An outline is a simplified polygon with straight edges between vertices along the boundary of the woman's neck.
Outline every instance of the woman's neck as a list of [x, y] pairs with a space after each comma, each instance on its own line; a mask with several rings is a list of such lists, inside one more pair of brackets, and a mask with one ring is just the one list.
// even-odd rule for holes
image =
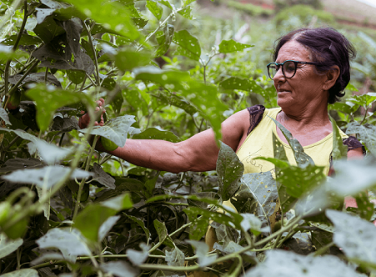
[[[289, 110], [285, 111], [284, 109], [277, 115], [276, 120], [289, 130], [296, 139], [304, 146], [309, 145], [318, 141], [322, 139], [328, 135], [332, 132], [332, 126], [329, 117], [328, 112], [326, 104], [323, 109], [318, 107], [315, 109], [310, 108], [308, 109], [302, 109], [298, 112], [294, 111], [289, 113]], [[277, 132], [282, 141], [287, 142], [281, 131], [277, 127]]]

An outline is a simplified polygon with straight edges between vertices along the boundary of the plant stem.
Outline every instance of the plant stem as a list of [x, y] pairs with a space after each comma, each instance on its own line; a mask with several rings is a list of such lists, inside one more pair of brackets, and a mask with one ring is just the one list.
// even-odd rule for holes
[[[165, 19], [162, 23], [160, 23], [158, 27], [151, 33], [147, 36], [144, 42], [144, 43], [148, 41], [154, 34], [158, 32], [161, 27], [163, 27], [174, 14], [175, 13], [173, 10]], [[137, 52], [141, 50], [142, 46], [142, 44], [140, 44], [136, 51], [137, 51]], [[179, 9], [175, 11], [177, 12], [176, 13], [180, 11], [182, 9]]]
[[[77, 198], [73, 216], [72, 221], [74, 222], [75, 219], [77, 215], [80, 202], [80, 200], [83, 188], [85, 184], [86, 178], [83, 178], [79, 186]], [[100, 137], [96, 135], [94, 138], [94, 140], [90, 150], [90, 152], [87, 158], [86, 164], [85, 171], [88, 171], [90, 166], [90, 164], [95, 148], [97, 142], [99, 138]]]
[[92, 40], [91, 33], [90, 31], [85, 22], [83, 22], [84, 24], [84, 26], [88, 34], [88, 37], [89, 41], [93, 54], [95, 61], [96, 72], [97, 86], [101, 86], [100, 85], [99, 68], [98, 61], [95, 48]]
[[365, 109], [365, 113], [363, 118], [360, 124], [361, 125], [362, 125], [366, 118], [368, 110], [368, 109], [369, 108]]
[[[27, 1], [25, 0], [24, 3], [24, 15], [23, 20], [14, 45], [12, 49], [13, 51], [17, 50], [18, 46], [19, 43], [25, 27], [28, 15], [27, 12]], [[9, 68], [10, 68], [11, 59], [9, 59], [6, 64], [5, 69], [4, 79], [5, 83], [5, 96], [8, 95]], [[18, 2], [17, 5], [18, 7]]]
[[47, 85], [48, 77], [48, 67], [46, 67], [45, 76], [44, 80], [46, 85]]
[[[57, 193], [70, 177], [73, 173], [75, 169], [76, 169], [82, 153], [85, 149], [85, 144], [81, 143], [78, 148], [75, 156], [71, 164], [69, 172], [56, 184], [51, 188], [50, 192], [45, 194], [40, 198], [38, 202], [36, 202], [28, 207], [28, 209], [24, 209], [19, 213], [12, 218], [3, 228], [6, 229], [13, 226], [20, 221], [30, 215], [35, 214], [41, 212], [41, 208], [48, 200], [49, 202], [50, 197]], [[86, 132], [83, 140], [88, 141], [92, 129], [93, 129], [95, 121], [95, 112], [93, 107], [89, 106], [88, 105], [87, 110], [91, 120], [88, 126], [87, 132]]]
[[318, 256], [324, 253], [329, 249], [331, 249], [329, 248], [335, 245], [335, 243], [333, 242], [330, 243], [322, 247], [313, 253], [312, 252], [313, 256]]
[[24, 74], [18, 81], [11, 89], [8, 94], [10, 96], [7, 99], [6, 103], [5, 101], [4, 107], [4, 109], [9, 101], [10, 97], [12, 94], [18, 87], [22, 82], [34, 68], [39, 62], [37, 59], [32, 65]]
[[[178, 233], [182, 230], [183, 230], [187, 227], [191, 225], [194, 222], [190, 222], [188, 223], [181, 226], [181, 227], [170, 234], [169, 237], [171, 237], [177, 233]], [[161, 241], [160, 241], [149, 250], [149, 253], [151, 253], [159, 247], [164, 241], [165, 240]]]

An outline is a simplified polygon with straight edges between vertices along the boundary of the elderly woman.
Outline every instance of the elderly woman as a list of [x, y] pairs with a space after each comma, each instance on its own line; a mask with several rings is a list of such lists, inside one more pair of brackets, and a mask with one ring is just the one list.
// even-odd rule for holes
[[[274, 166], [269, 162], [253, 159], [260, 156], [273, 157], [272, 134], [274, 133], [284, 146], [289, 162], [295, 164], [292, 151], [281, 131], [270, 118], [275, 119], [288, 129], [292, 134], [302, 145], [306, 153], [311, 156], [316, 165], [325, 166], [327, 174], [329, 172], [333, 140], [332, 127], [328, 113], [328, 104], [335, 102], [344, 95], [343, 91], [350, 79], [350, 68], [349, 61], [355, 54], [353, 47], [345, 37], [332, 28], [319, 28], [315, 29], [301, 29], [293, 31], [279, 39], [274, 51], [274, 62], [267, 64], [269, 77], [273, 79], [277, 94], [279, 108], [267, 109], [260, 105], [254, 106], [234, 114], [222, 123], [222, 141], [233, 149], [245, 166], [245, 173], [262, 172], [272, 170]], [[214, 170], [219, 150], [216, 143], [213, 131], [209, 129], [193, 136], [189, 139], [178, 143], [174, 143], [158, 140], [137, 140], [129, 139], [124, 146], [107, 152], [137, 165], [154, 169], [173, 172]], [[344, 142], [348, 147], [348, 158], [362, 156], [362, 145], [353, 137], [348, 138], [345, 134], [341, 132]], [[85, 115], [80, 120], [80, 127], [85, 127], [90, 119]], [[104, 102], [102, 98], [98, 103], [101, 109]], [[103, 125], [103, 116], [100, 122], [96, 125]], [[98, 149], [104, 150], [99, 144]]]

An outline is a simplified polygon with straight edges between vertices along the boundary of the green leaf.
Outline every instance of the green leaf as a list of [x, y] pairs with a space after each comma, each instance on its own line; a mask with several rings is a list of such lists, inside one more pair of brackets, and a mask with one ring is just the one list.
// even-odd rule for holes
[[[126, 115], [118, 117], [108, 120], [104, 126], [95, 126], [91, 132], [92, 135], [98, 135], [106, 138], [110, 140], [120, 147], [123, 147], [126, 141], [128, 132], [130, 132], [132, 129], [131, 125], [135, 122], [134, 116], [130, 115]], [[79, 132], [87, 133], [87, 129], [83, 129]]]
[[150, 62], [151, 57], [149, 53], [145, 52], [141, 52], [133, 51], [128, 49], [124, 49], [119, 51], [118, 52], [115, 56], [115, 64], [120, 70], [125, 71], [129, 71], [136, 67], [144, 66], [149, 64]]
[[100, 227], [99, 229], [98, 236], [98, 241], [101, 242], [102, 242], [104, 238], [105, 238], [108, 233], [116, 223], [119, 220], [120, 216], [111, 216], [105, 221], [103, 223]]
[[194, 0], [184, 0], [182, 6], [183, 7], [185, 7], [189, 5], [194, 2], [196, 1]]
[[201, 54], [201, 48], [198, 39], [194, 37], [186, 30], [181, 30], [183, 31], [176, 32], [174, 33], [173, 42], [178, 45], [178, 47], [175, 53], [175, 55], [180, 55], [185, 56], [192, 59], [196, 61], [199, 61]]
[[254, 45], [245, 44], [239, 43], [231, 39], [232, 40], [223, 40], [219, 45], [219, 52], [222, 53], [230, 53], [234, 52], [241, 51], [247, 48], [254, 47]]
[[153, 222], [155, 228], [157, 232], [159, 239], [160, 242], [164, 241], [168, 236], [168, 232], [164, 222], [160, 222], [159, 220], [155, 219]]
[[169, 266], [184, 266], [185, 261], [185, 257], [184, 253], [178, 248], [176, 247], [171, 251], [166, 250], [165, 252], [165, 256], [166, 256], [165, 260]]
[[326, 214], [333, 223], [335, 227], [335, 230], [333, 240], [339, 248], [341, 247], [347, 258], [352, 261], [366, 266], [370, 265], [374, 268], [376, 268], [376, 239], [375, 226], [371, 223], [357, 217], [341, 212], [333, 210], [327, 210]]
[[344, 144], [343, 146], [343, 141], [339, 131], [339, 129], [335, 120], [331, 117], [330, 116], [331, 123], [332, 121], [333, 135], [333, 149], [332, 154], [333, 160], [336, 160], [343, 159], [347, 158], [347, 148]]
[[115, 179], [103, 170], [101, 166], [99, 164], [95, 163], [94, 162], [93, 169], [93, 174], [94, 172], [93, 180], [94, 180], [107, 187], [111, 189], [115, 189], [116, 188], [115, 183]]
[[[62, 179], [70, 172], [70, 168], [58, 165], [53, 166], [46, 166], [42, 168], [36, 169], [30, 169], [18, 170], [14, 171], [10, 174], [1, 177], [10, 182], [30, 184], [34, 184], [42, 188], [51, 188], [56, 184]], [[75, 169], [69, 178], [72, 180], [77, 179], [88, 178], [93, 174], [79, 169]]]
[[[29, 45], [36, 45], [43, 42], [38, 38], [38, 37], [25, 34], [23, 34], [18, 44], [18, 45], [22, 46]], [[2, 41], [2, 44], [7, 45], [12, 45], [12, 47], [15, 43], [18, 35], [13, 35]]]
[[376, 177], [375, 164], [371, 162], [367, 159], [361, 160], [336, 161], [333, 166], [336, 173], [335, 177], [328, 182], [328, 189], [333, 192], [339, 197], [343, 197], [356, 194], [361, 191], [365, 190], [372, 187], [376, 185]]
[[[312, 242], [317, 250], [321, 249], [321, 248], [326, 246], [332, 242], [333, 238], [333, 233], [324, 231], [322, 230], [312, 230], [311, 233]], [[329, 254], [330, 252], [329, 248], [328, 250], [326, 250], [325, 254]]]
[[146, 235], [146, 242], [149, 242], [150, 236], [150, 231], [145, 227], [144, 222], [142, 219], [136, 217], [131, 215], [125, 214], [125, 215], [133, 221], [135, 222], [142, 228]]
[[163, 8], [158, 5], [157, 2], [153, 1], [145, 1], [147, 2], [146, 6], [153, 15], [160, 21], [163, 14]]
[[144, 185], [145, 189], [144, 190], [145, 196], [147, 199], [151, 197], [153, 194], [154, 189], [159, 175], [159, 171], [153, 178], [147, 180]]
[[129, 10], [126, 6], [121, 4], [117, 2], [112, 1], [92, 0], [89, 6], [86, 0], [70, 0], [66, 1], [69, 2], [75, 6], [79, 11], [83, 12], [86, 16], [91, 18], [97, 22], [102, 23], [105, 28], [111, 29], [117, 33], [126, 37], [132, 40], [136, 40], [141, 36], [137, 29], [132, 22]]
[[291, 196], [295, 198], [299, 198], [306, 192], [312, 189], [325, 181], [326, 177], [324, 173], [325, 168], [320, 166], [308, 165], [305, 169], [295, 166], [291, 166], [280, 170], [276, 180], [286, 188], [286, 192]]
[[366, 124], [362, 125], [360, 123], [356, 122], [352, 122], [348, 124], [348, 129], [347, 127], [346, 134], [352, 135], [350, 134], [357, 134], [359, 139], [364, 142], [366, 146], [373, 155], [376, 156], [376, 127], [370, 124]]
[[120, 195], [107, 200], [102, 202], [101, 203], [102, 206], [107, 207], [111, 209], [113, 209], [118, 212], [119, 211], [126, 209], [129, 209], [133, 207], [133, 204], [130, 195], [127, 193]]
[[295, 139], [289, 131], [280, 123], [274, 119], [272, 119], [276, 124], [280, 130], [281, 130], [289, 144], [294, 154], [295, 159], [298, 166], [302, 168], [304, 168], [308, 166], [309, 165], [314, 165], [312, 158], [305, 153], [303, 148], [297, 139]]
[[217, 254], [209, 256], [208, 257], [209, 247], [206, 243], [199, 241], [191, 240], [187, 240], [187, 242], [191, 244], [195, 249], [195, 253], [198, 257], [198, 261], [201, 268], [203, 268], [209, 265], [214, 262], [217, 258]]
[[7, 112], [6, 112], [4, 108], [0, 107], [0, 118], [6, 123], [4, 124], [11, 125], [12, 125], [10, 121], [9, 122], [9, 117]]
[[239, 181], [242, 176], [244, 172], [244, 166], [241, 162], [236, 154], [232, 148], [221, 142], [221, 145], [216, 165], [216, 169], [219, 179], [219, 192], [221, 196], [223, 201], [230, 199], [236, 192], [240, 188], [240, 183]]
[[371, 202], [370, 201], [368, 197], [368, 193], [364, 191], [362, 191], [355, 195], [356, 202], [358, 207], [357, 206], [359, 213], [360, 217], [366, 220], [370, 220], [373, 215], [374, 211], [374, 204]]
[[47, 142], [36, 137], [22, 130], [15, 130], [3, 128], [0, 128], [0, 132], [4, 131], [9, 132], [13, 132], [17, 135], [25, 140], [31, 141], [31, 144], [28, 144], [28, 148], [34, 150], [30, 152], [36, 153], [35, 152], [37, 149], [39, 153], [44, 162], [48, 164], [54, 164], [64, 158], [71, 153], [72, 150], [70, 149], [59, 147], [55, 145], [47, 143]]
[[[227, 213], [213, 211], [214, 212], [203, 209], [198, 207], [190, 206], [183, 210], [189, 218], [189, 220], [194, 222], [190, 229], [190, 240], [200, 240], [202, 236], [206, 233], [208, 224], [210, 219], [220, 224], [223, 224], [232, 228], [235, 226], [239, 229], [241, 228], [241, 224], [243, 217], [233, 211], [230, 211], [228, 207], [227, 208], [223, 206], [217, 205], [221, 208]], [[197, 218], [199, 214], [202, 217]]]
[[279, 250], [270, 250], [266, 252], [266, 260], [262, 263], [246, 272], [245, 277], [273, 276], [288, 277], [294, 276], [298, 277], [307, 276], [346, 277], [360, 277], [365, 275], [356, 272], [350, 265], [348, 265], [337, 257], [328, 255], [321, 257], [307, 256], [299, 255], [289, 251]]
[[349, 82], [345, 89], [348, 90], [358, 92], [359, 91], [355, 86], [350, 83]]
[[19, 238], [15, 240], [11, 240], [6, 237], [5, 234], [1, 233], [0, 234], [0, 259], [1, 259], [7, 256], [19, 248], [23, 243], [23, 239]]
[[368, 92], [368, 93], [360, 95], [356, 95], [351, 98], [348, 99], [348, 101], [358, 105], [363, 106], [366, 110], [376, 99], [376, 94], [372, 92]]
[[12, 272], [6, 273], [1, 275], [1, 277], [39, 277], [38, 271], [34, 269], [21, 269]]
[[254, 200], [257, 204], [257, 208], [256, 215], [260, 218], [262, 222], [267, 222], [267, 225], [270, 226], [269, 218], [274, 212], [276, 206], [276, 202], [278, 198], [278, 193], [277, 189], [276, 182], [269, 171], [264, 173], [252, 173], [244, 174], [241, 179], [242, 183], [243, 184], [248, 187], [253, 196]]
[[179, 71], [167, 71], [154, 67], [145, 67], [143, 68], [139, 68], [134, 71], [137, 80], [150, 81], [161, 85], [170, 90], [174, 90], [179, 95], [186, 97], [186, 99], [196, 107], [201, 115], [205, 120], [209, 121], [217, 139], [221, 138], [221, 125], [224, 111], [228, 109], [226, 105], [221, 101], [219, 100], [217, 87], [209, 85], [206, 85], [191, 78], [187, 72]]
[[148, 139], [163, 140], [173, 142], [178, 142], [182, 140], [179, 138], [173, 133], [169, 131], [164, 131], [154, 128], [149, 128], [139, 134], [134, 135], [132, 138], [135, 139]]
[[187, 113], [192, 116], [197, 112], [198, 112], [197, 108], [195, 107], [181, 96], [177, 96], [176, 94], [167, 92], [165, 91], [166, 92], [161, 92], [157, 95], [152, 95], [157, 98], [159, 102], [164, 105], [172, 105], [174, 106], [182, 109]]
[[48, 14], [50, 15], [53, 13], [54, 9], [39, 9], [37, 12], [37, 23], [38, 23], [33, 30], [38, 37], [45, 43], [49, 43], [51, 41], [56, 37], [57, 37], [65, 32], [64, 28], [54, 20], [53, 16], [45, 16], [47, 15], [44, 10], [48, 10], [52, 13]]
[[171, 9], [173, 9], [171, 5], [168, 0], [159, 0], [160, 3], [167, 7]]
[[163, 35], [157, 37], [158, 47], [158, 48], [155, 55], [157, 57], [163, 56], [168, 50], [173, 39], [174, 31], [174, 26], [170, 24], [166, 24]]
[[245, 79], [237, 77], [231, 77], [224, 80], [219, 83], [219, 87], [223, 89], [230, 90], [235, 90], [233, 89], [248, 91], [258, 91], [263, 89], [253, 80]]
[[[346, 103], [336, 102], [338, 103], [331, 104], [328, 106], [330, 110], [338, 112], [340, 112], [348, 114], [353, 114], [359, 107], [359, 105], [356, 105], [350, 102]], [[352, 105], [349, 105], [350, 104]]]
[[110, 274], [115, 274], [116, 276], [123, 277], [134, 277], [138, 276], [139, 272], [140, 271], [136, 268], [123, 261], [115, 261], [117, 262], [112, 262], [102, 263], [100, 267], [104, 271]]
[[72, 232], [68, 229], [63, 229], [53, 228], [48, 231], [45, 235], [37, 240], [36, 241], [40, 248], [55, 248], [59, 249], [62, 253], [65, 259], [72, 260], [72, 257], [75, 262], [75, 256], [80, 255], [92, 255], [87, 245], [77, 231]]
[[192, 14], [192, 10], [191, 6], [188, 6], [183, 9], [177, 12], [179, 13], [179, 14], [188, 19], [192, 20], [193, 18]]
[[[253, 214], [246, 213], [242, 213], [241, 215], [243, 218], [241, 225], [242, 229], [246, 232], [249, 230], [251, 230], [253, 234], [257, 236], [258, 235], [263, 231], [266, 231], [264, 230], [262, 230], [262, 221], [257, 217]], [[265, 230], [268, 232], [270, 230]]]
[[37, 140], [33, 142], [39, 153], [44, 162], [50, 165], [56, 164], [58, 162], [63, 159], [67, 156], [72, 153], [72, 149], [70, 149], [59, 147], [53, 144], [47, 143], [47, 142], [43, 140], [37, 139]]
[[76, 218], [74, 223], [74, 227], [78, 229], [82, 234], [84, 236], [89, 240], [95, 242], [99, 242], [99, 230], [103, 223], [116, 213], [116, 210], [97, 204], [93, 204], [88, 206], [78, 214]]
[[27, 91], [27, 96], [31, 97], [35, 101], [37, 105], [37, 121], [39, 128], [43, 131], [47, 130], [49, 126], [54, 114], [57, 109], [66, 105], [73, 104], [73, 103], [82, 102], [88, 105], [93, 102], [88, 96], [82, 93], [67, 91], [61, 89], [57, 89], [52, 86], [46, 86], [43, 84], [39, 84]]
[[151, 248], [144, 243], [142, 243], [141, 242], [140, 247], [142, 251], [138, 251], [131, 249], [127, 249], [126, 252], [127, 255], [129, 260], [135, 265], [138, 266], [142, 264], [146, 261], [149, 256], [149, 249]]
[[18, 59], [23, 57], [27, 57], [27, 54], [23, 52], [19, 51], [14, 51], [12, 50], [12, 46], [8, 46], [0, 44], [0, 61], [7, 61], [11, 59]]

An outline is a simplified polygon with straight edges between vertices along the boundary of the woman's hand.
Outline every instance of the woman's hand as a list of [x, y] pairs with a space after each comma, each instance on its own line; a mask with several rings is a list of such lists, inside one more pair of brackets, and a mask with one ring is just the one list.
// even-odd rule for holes
[[[106, 111], [104, 108], [105, 99], [101, 98], [95, 102], [99, 105], [95, 108], [95, 112], [97, 113], [100, 112], [100, 121], [95, 121], [95, 126], [103, 126], [104, 124], [104, 119], [103, 115]], [[89, 124], [90, 120], [90, 116], [85, 111], [81, 111], [81, 114], [83, 114], [79, 119], [78, 124], [81, 129], [82, 129], [86, 128]]]

